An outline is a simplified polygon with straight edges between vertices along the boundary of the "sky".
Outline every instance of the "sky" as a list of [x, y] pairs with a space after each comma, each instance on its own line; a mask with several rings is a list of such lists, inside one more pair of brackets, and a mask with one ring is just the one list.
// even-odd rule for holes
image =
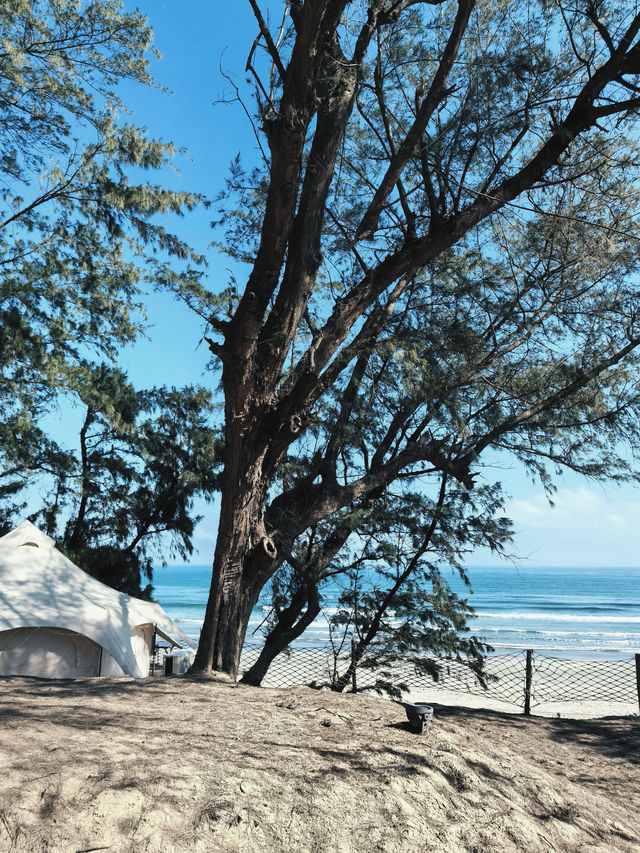
[[[122, 93], [136, 124], [147, 126], [149, 134], [188, 148], [190, 159], [180, 158], [180, 175], [171, 176], [172, 184], [213, 197], [221, 189], [231, 160], [239, 151], [248, 165], [258, 156], [251, 124], [239, 103], [223, 104], [234, 93], [222, 70], [242, 86], [247, 55], [257, 30], [248, 0], [235, 0], [225, 3], [208, 0], [145, 0], [137, 3], [124, 3], [129, 9], [138, 6], [148, 17], [154, 31], [154, 44], [163, 56], [150, 66], [156, 82], [172, 94], [132, 85]], [[496, 473], [510, 495], [506, 509], [517, 531], [513, 551], [518, 564], [533, 566], [640, 566], [640, 489], [631, 486], [619, 487], [590, 482], [570, 473], [560, 478], [552, 506], [539, 483], [532, 483], [521, 469], [501, 467]], [[150, 294], [147, 300], [148, 338], [123, 352], [122, 361], [136, 387], [147, 387], [154, 384], [183, 385], [196, 382], [215, 387], [216, 377], [207, 371], [208, 349], [199, 343], [202, 333], [200, 320], [165, 295]], [[216, 529], [216, 504], [197, 508], [204, 517], [195, 533], [193, 563], [208, 563], [212, 560]], [[202, 209], [178, 224], [194, 247], [205, 250], [211, 239], [210, 214]], [[229, 260], [209, 248], [208, 285], [215, 290], [227, 283]], [[493, 555], [479, 551], [469, 556], [469, 565], [488, 565], [497, 562]], [[278, 10], [279, 2], [261, 3], [263, 10]]]

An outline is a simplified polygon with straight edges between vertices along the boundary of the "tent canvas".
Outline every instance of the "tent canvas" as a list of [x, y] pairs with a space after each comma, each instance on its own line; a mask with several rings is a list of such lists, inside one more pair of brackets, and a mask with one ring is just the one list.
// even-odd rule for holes
[[51, 678], [125, 674], [134, 677], [148, 676], [154, 630], [174, 645], [193, 652], [194, 644], [157, 604], [140, 600], [114, 590], [88, 575], [56, 549], [54, 541], [27, 520], [0, 539], [0, 675], [32, 675]]

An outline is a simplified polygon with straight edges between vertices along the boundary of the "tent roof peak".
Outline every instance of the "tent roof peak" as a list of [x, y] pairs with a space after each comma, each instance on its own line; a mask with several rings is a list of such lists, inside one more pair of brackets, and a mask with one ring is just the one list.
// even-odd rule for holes
[[29, 521], [25, 520], [4, 536], [0, 537], [0, 543], [4, 545], [12, 545], [19, 547], [24, 545], [50, 549], [55, 547], [55, 541], [50, 537]]

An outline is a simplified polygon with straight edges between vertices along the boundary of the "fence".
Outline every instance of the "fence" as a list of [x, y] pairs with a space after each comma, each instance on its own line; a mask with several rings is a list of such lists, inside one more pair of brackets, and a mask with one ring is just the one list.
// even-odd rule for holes
[[[409, 692], [426, 691], [434, 687], [497, 699], [519, 708], [527, 715], [534, 708], [545, 703], [570, 702], [608, 702], [640, 704], [640, 653], [626, 660], [588, 660], [556, 658], [528, 650], [518, 653], [489, 656], [486, 661], [486, 690], [467, 666], [459, 662], [435, 657], [430, 658], [439, 673], [436, 684], [429, 677], [418, 672], [410, 659], [385, 668], [386, 680]], [[300, 684], [330, 684], [335, 671], [343, 672], [349, 664], [349, 655], [343, 655], [336, 660], [330, 649], [326, 648], [293, 649], [275, 658], [262, 683], [265, 687], [289, 687]], [[381, 672], [361, 665], [357, 670], [357, 690], [374, 689]], [[257, 657], [260, 647], [247, 644], [243, 650], [240, 671], [248, 668]]]

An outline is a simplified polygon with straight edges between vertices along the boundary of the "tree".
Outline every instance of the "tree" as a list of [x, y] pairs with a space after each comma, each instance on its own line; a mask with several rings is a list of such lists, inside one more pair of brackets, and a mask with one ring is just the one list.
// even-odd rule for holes
[[[482, 678], [484, 644], [468, 634], [468, 621], [474, 609], [452, 592], [446, 579], [447, 573], [456, 572], [471, 589], [463, 562], [468, 551], [484, 546], [501, 555], [512, 534], [510, 522], [498, 514], [502, 508], [500, 485], [484, 486], [470, 491], [450, 483], [444, 473], [435, 502], [419, 493], [397, 489], [372, 500], [367, 510], [353, 511], [341, 519], [340, 532], [315, 527], [295, 554], [288, 571], [280, 570], [273, 579], [272, 609], [267, 621], [268, 631], [263, 648], [252, 666], [242, 675], [242, 682], [259, 686], [274, 658], [305, 630], [323, 610], [323, 589], [329, 582], [341, 587], [337, 612], [328, 614], [335, 664], [330, 687], [340, 692], [351, 682], [357, 667], [376, 668], [390, 666], [397, 660], [437, 679], [440, 669], [433, 655], [467, 664]], [[376, 680], [379, 688], [397, 694], [397, 678], [390, 672]], [[349, 664], [340, 672], [340, 663], [348, 652]], [[345, 542], [334, 555], [336, 542]]]
[[[262, 587], [293, 554], [304, 533], [378, 494], [400, 478], [426, 491], [445, 474], [472, 490], [488, 451], [509, 453], [546, 479], [560, 465], [598, 477], [629, 478], [637, 473], [618, 450], [625, 439], [638, 437], [638, 174], [637, 113], [640, 102], [640, 14], [606, 1], [570, 7], [562, 2], [476, 4], [413, 0], [312, 0], [286, 3], [280, 35], [273, 36], [255, 0], [250, 0], [260, 30], [246, 66], [254, 78], [264, 165], [249, 177], [236, 162], [222, 203], [229, 253], [250, 265], [243, 290], [233, 281], [210, 320], [209, 347], [220, 363], [225, 417], [221, 509], [210, 596], [194, 670], [236, 673], [249, 615]], [[360, 445], [352, 436], [368, 406], [382, 412]], [[395, 388], [383, 380], [392, 361], [403, 363], [403, 382]], [[268, 69], [256, 57], [256, 44], [264, 46]]]
[[371, 669], [375, 675], [374, 683], [365, 687], [398, 698], [410, 688], [405, 680], [410, 669], [418, 676], [439, 679], [446, 662], [456, 661], [470, 668], [481, 684], [486, 685], [485, 655], [493, 649], [471, 633], [468, 621], [475, 614], [468, 601], [455, 594], [439, 571], [431, 566], [404, 575], [415, 566], [411, 559], [394, 573], [382, 573], [389, 585], [385, 588], [357, 571], [349, 575], [351, 585], [340, 595], [339, 608], [330, 620], [333, 665], [330, 682], [330, 688], [338, 693], [353, 685], [357, 691], [360, 674]]
[[176, 261], [186, 264], [185, 279], [195, 275], [194, 256], [187, 245], [161, 223], [167, 214], [180, 214], [201, 200], [194, 194], [172, 191], [139, 179], [143, 172], [170, 166], [176, 151], [173, 145], [146, 138], [144, 133], [120, 118], [125, 109], [118, 95], [118, 85], [127, 81], [148, 85], [147, 57], [151, 48], [151, 32], [140, 12], [124, 13], [119, 0], [7, 0], [0, 9], [0, 385], [0, 495], [16, 495], [48, 444], [49, 455], [59, 453], [53, 441], [43, 432], [42, 421], [67, 382], [69, 370], [92, 360], [115, 359], [120, 348], [134, 339], [142, 327], [141, 299], [144, 285], [163, 285], [176, 278]]
[[216, 437], [209, 424], [212, 408], [211, 395], [202, 388], [164, 389], [136, 392], [121, 371], [103, 366], [75, 371], [71, 380], [83, 411], [77, 452], [69, 451], [66, 463], [48, 471], [49, 497], [34, 518], [43, 520], [47, 534], [55, 537], [69, 556], [97, 579], [129, 594], [149, 596], [151, 587], [142, 588], [142, 579], [152, 580], [152, 559], [169, 552], [184, 559], [192, 552], [191, 538], [198, 518], [193, 516], [193, 499], [198, 495], [210, 500], [216, 485], [215, 464]]
[[[213, 407], [210, 393], [201, 388], [135, 390], [121, 370], [104, 365], [75, 367], [65, 381], [70, 402], [80, 417], [76, 445], [64, 449], [45, 439], [39, 448], [16, 444], [21, 460], [33, 466], [23, 480], [15, 479], [13, 495], [4, 495], [0, 504], [5, 528], [9, 528], [22, 507], [18, 502], [22, 489], [30, 488], [31, 520], [40, 524], [74, 562], [104, 583], [129, 594], [150, 597], [153, 559], [165, 560], [166, 553], [184, 559], [192, 553], [192, 535], [198, 518], [193, 511], [194, 497], [210, 500], [216, 488], [216, 460], [218, 440], [210, 424]], [[6, 456], [11, 459], [12, 449], [7, 447]]]
[[[211, 412], [210, 396], [199, 389], [136, 391], [113, 365], [121, 348], [135, 339], [145, 325], [142, 303], [145, 286], [167, 286], [180, 274], [185, 282], [197, 278], [196, 257], [185, 242], [166, 228], [167, 215], [180, 215], [203, 199], [147, 182], [143, 175], [172, 165], [176, 151], [173, 144], [154, 140], [121, 117], [127, 110], [118, 93], [123, 82], [151, 85], [148, 69], [152, 33], [140, 12], [125, 12], [119, 0], [9, 0], [0, 7], [0, 406], [0, 510], [4, 527], [25, 509], [36, 484], [49, 492], [35, 514], [73, 558], [104, 581], [128, 592], [141, 592], [141, 576], [150, 577], [152, 555], [164, 529], [182, 557], [191, 549], [193, 496], [207, 491], [213, 479], [213, 438], [206, 421]], [[47, 419], [62, 397], [78, 400], [85, 410], [77, 454], [53, 439]]]

